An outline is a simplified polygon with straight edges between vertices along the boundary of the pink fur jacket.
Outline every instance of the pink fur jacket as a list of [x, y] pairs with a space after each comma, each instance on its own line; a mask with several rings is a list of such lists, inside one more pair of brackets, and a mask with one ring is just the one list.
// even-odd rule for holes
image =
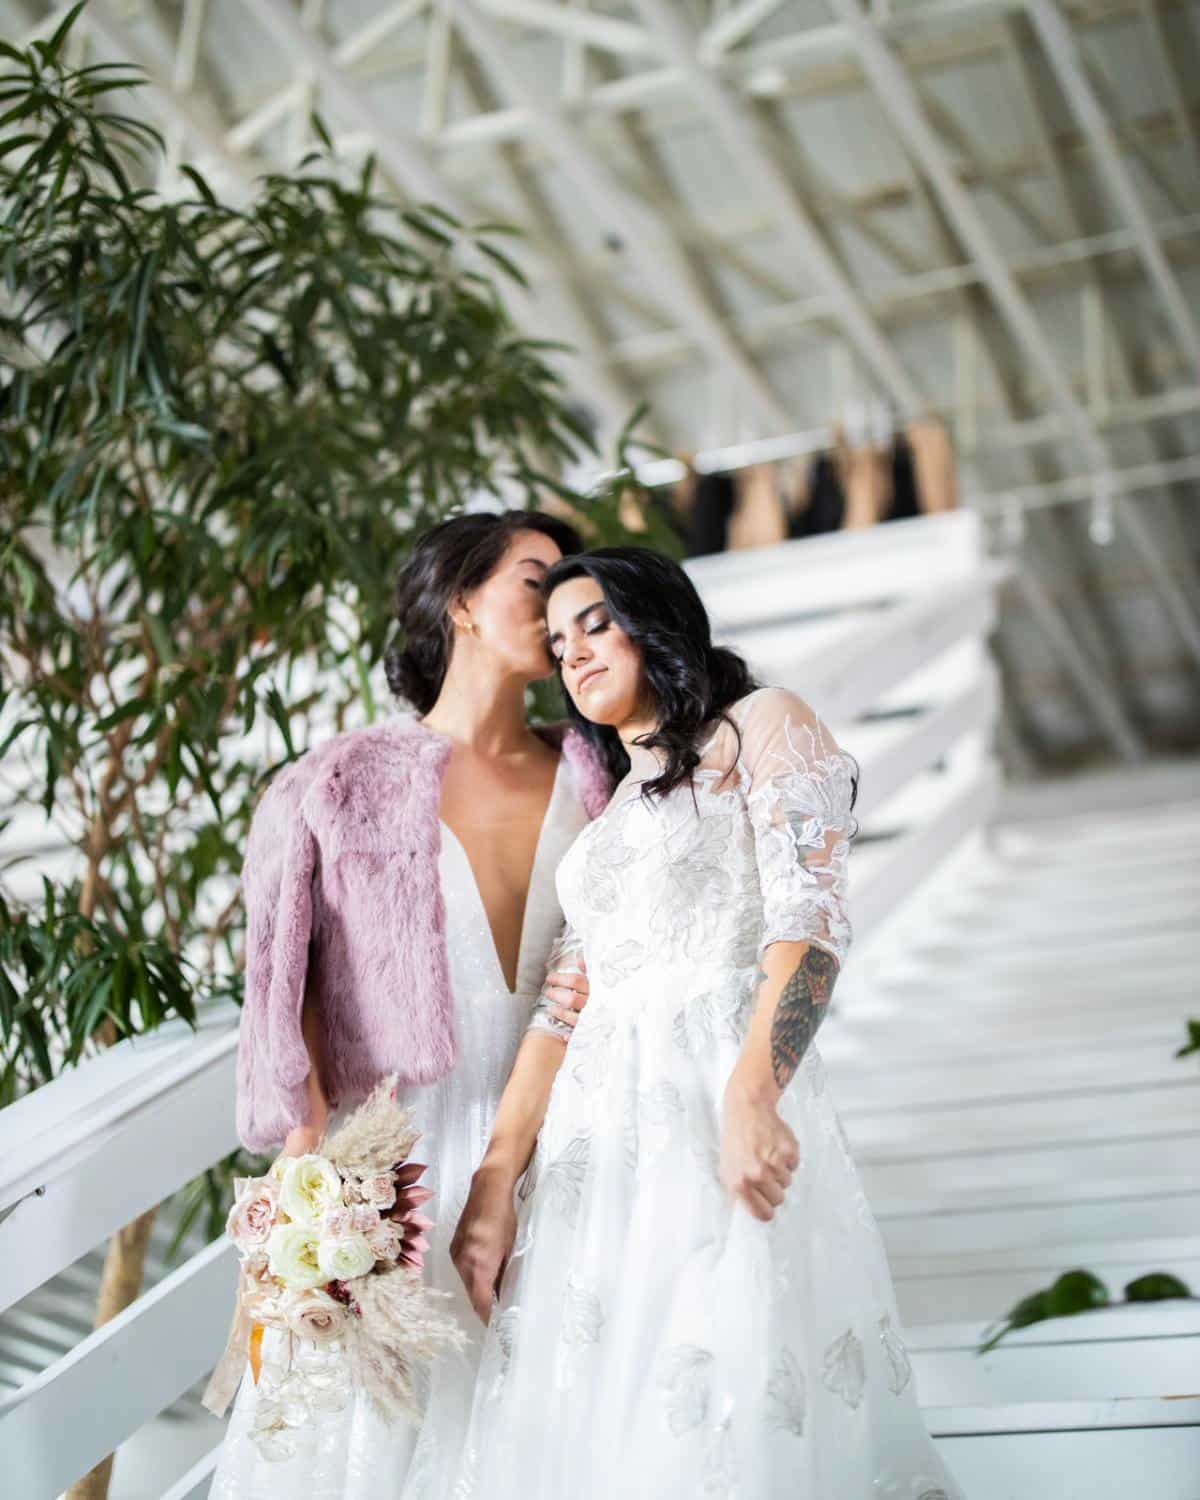
[[[445, 914], [439, 877], [441, 781], [452, 743], [407, 713], [334, 737], [282, 769], [261, 799], [251, 824], [242, 876], [247, 918], [245, 988], [238, 1047], [237, 1124], [242, 1143], [256, 1152], [278, 1147], [291, 1127], [306, 1120], [310, 1059], [300, 1025], [306, 982], [318, 998], [324, 1081], [331, 1107], [356, 1101], [389, 1072], [412, 1084], [431, 1082], [449, 1073], [456, 1060], [456, 1036], [445, 939]], [[538, 732], [562, 749], [585, 811], [595, 818], [611, 791], [603, 764], [578, 731], [557, 726]]]

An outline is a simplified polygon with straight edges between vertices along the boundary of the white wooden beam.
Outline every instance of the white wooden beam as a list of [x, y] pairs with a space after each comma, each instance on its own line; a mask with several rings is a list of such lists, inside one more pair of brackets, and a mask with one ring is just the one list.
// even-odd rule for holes
[[728, 371], [744, 395], [756, 420], [769, 428], [788, 428], [790, 420], [787, 408], [755, 363], [748, 357], [696, 283], [692, 272], [675, 240], [659, 218], [626, 189], [558, 101], [517, 71], [491, 20], [474, 0], [448, 0], [460, 32], [478, 58], [503, 104], [527, 111], [538, 121], [546, 145], [571, 173], [582, 198], [592, 213], [609, 217], [610, 227], [622, 231], [630, 259], [637, 264], [644, 279], [716, 365]]
[[1111, 124], [1099, 101], [1082, 62], [1076, 40], [1056, 0], [1026, 0], [1029, 14], [1064, 92], [1092, 144], [1097, 166], [1118, 208], [1135, 237], [1137, 249], [1173, 329], [1192, 364], [1196, 376], [1200, 379], [1200, 323], [1180, 286], [1158, 240], [1135, 183], [1118, 146]]
[[[571, 306], [575, 341], [586, 353], [592, 367], [604, 369], [615, 394], [624, 397], [626, 416], [645, 400], [645, 392], [623, 372], [610, 366], [605, 352], [612, 344], [588, 294], [577, 286], [577, 269], [566, 247], [564, 234], [547, 200], [522, 165], [518, 148], [502, 145], [494, 149], [495, 168], [508, 196], [520, 203], [532, 253], [538, 257], [542, 274], [555, 277]], [[483, 107], [492, 97], [490, 86], [473, 54], [464, 51], [458, 55], [459, 74], [475, 107]], [[639, 432], [647, 441], [663, 446], [667, 440], [652, 409], [648, 411]], [[604, 407], [613, 435], [620, 430], [615, 404], [611, 401]]]
[[[1189, 159], [1194, 191], [1200, 193], [1200, 126], [1186, 93], [1178, 62], [1167, 34], [1162, 0], [1138, 0], [1138, 6], [1176, 126], [1177, 133]], [[1187, 18], [1186, 9], [1179, 19], [1186, 24]]]
[[[936, 304], [968, 287], [986, 285], [986, 274], [979, 262], [969, 258], [961, 264], [897, 277], [859, 293], [875, 316], [924, 300]], [[1074, 266], [1087, 267], [1088, 261], [1125, 252], [1134, 247], [1132, 232], [1121, 229], [1005, 256], [1005, 263], [1020, 285], [1045, 276], [1056, 276]], [[755, 342], [778, 338], [782, 334], [828, 321], [834, 313], [829, 299], [822, 293], [768, 306], [733, 320], [745, 339]], [[613, 358], [622, 364], [686, 359], [690, 346], [681, 332], [670, 328], [659, 333], [627, 336], [614, 345]], [[1159, 225], [1159, 239], [1190, 243], [1200, 232], [1200, 214]], [[942, 316], [945, 310], [937, 307], [935, 316]]]
[[[334, 63], [325, 45], [306, 31], [287, 0], [252, 0], [255, 11], [292, 58], [310, 69], [316, 81], [341, 115], [369, 138], [383, 170], [411, 196], [440, 205], [460, 219], [470, 219], [457, 193], [435, 168], [421, 143], [384, 119], [356, 87], [349, 75]], [[604, 357], [587, 329], [573, 319], [560, 331], [580, 349], [588, 374], [588, 388], [584, 394], [600, 404], [613, 425], [619, 428], [630, 415], [625, 393], [604, 369]], [[544, 332], [545, 311], [513, 283], [504, 292], [518, 309], [518, 321], [529, 331]]]
[[785, 0], [744, 0], [708, 26], [701, 37], [700, 50], [705, 61], [716, 61], [740, 43], [758, 26], [781, 8]]
[[644, 29], [625, 21], [549, 3], [544, 0], [479, 0], [480, 5], [495, 16], [574, 41], [584, 42], [593, 47], [623, 55], [656, 57], [659, 52], [653, 37]]
[[750, 184], [777, 221], [798, 270], [812, 275], [832, 304], [836, 320], [870, 372], [905, 416], [917, 416], [927, 404], [911, 374], [905, 369], [851, 281], [830, 250], [787, 173], [760, 136], [748, 105], [718, 74], [699, 60], [696, 36], [671, 0], [634, 0], [640, 13], [660, 40], [663, 49], [682, 70], [695, 91], [696, 102], [729, 151], [740, 176]]
[[[1033, 368], [1037, 371], [1098, 483], [1111, 478], [1112, 462], [1108, 446], [1077, 397], [1056, 352], [978, 210], [949, 165], [944, 150], [929, 125], [906, 70], [865, 13], [860, 0], [830, 0], [835, 13], [853, 30], [862, 64], [881, 104], [909, 142], [963, 242], [980, 268], [992, 296]], [[1200, 610], [1180, 585], [1144, 515], [1118, 498], [1114, 507], [1130, 539], [1154, 577], [1164, 606], [1194, 658], [1200, 663]], [[1028, 0], [1038, 6], [1051, 0]]]
[[[1089, 502], [1094, 495], [1095, 477], [1088, 472], [1045, 483], [980, 494], [972, 497], [972, 507], [988, 514], [1003, 515], [1010, 506], [1017, 505], [1026, 510], [1065, 504]], [[1200, 479], [1200, 455], [1180, 459], [1150, 462], [1112, 471], [1112, 477], [1124, 495], [1140, 491], [1164, 488], [1173, 484], [1192, 483]]]

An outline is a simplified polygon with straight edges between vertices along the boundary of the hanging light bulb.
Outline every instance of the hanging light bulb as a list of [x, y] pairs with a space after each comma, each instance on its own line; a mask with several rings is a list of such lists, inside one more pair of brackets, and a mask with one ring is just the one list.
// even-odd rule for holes
[[1094, 488], [1088, 527], [1089, 535], [1093, 543], [1099, 546], [1109, 546], [1114, 539], [1115, 529], [1113, 483], [1110, 475], [1105, 474], [1098, 477]]

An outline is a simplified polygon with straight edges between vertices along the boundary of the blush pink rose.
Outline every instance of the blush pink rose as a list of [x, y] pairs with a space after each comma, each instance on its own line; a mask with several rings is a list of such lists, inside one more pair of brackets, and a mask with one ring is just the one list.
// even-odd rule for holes
[[394, 1174], [387, 1173], [361, 1180], [360, 1191], [363, 1202], [381, 1211], [391, 1208], [396, 1200], [396, 1183]]
[[367, 1233], [368, 1243], [378, 1260], [394, 1261], [398, 1258], [403, 1244], [403, 1231], [401, 1225], [390, 1220], [380, 1219], [374, 1230]]
[[336, 1339], [344, 1332], [348, 1312], [344, 1305], [320, 1289], [311, 1288], [286, 1294], [282, 1304], [282, 1313], [289, 1329], [298, 1336], [322, 1343]]
[[276, 1221], [279, 1203], [279, 1185], [269, 1178], [239, 1179], [235, 1181], [235, 1201], [228, 1217], [226, 1227], [227, 1233], [241, 1251], [248, 1253], [264, 1245]]

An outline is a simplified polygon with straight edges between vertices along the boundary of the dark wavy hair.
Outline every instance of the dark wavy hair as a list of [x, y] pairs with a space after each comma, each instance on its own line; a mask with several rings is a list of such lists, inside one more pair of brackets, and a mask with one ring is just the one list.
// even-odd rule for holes
[[393, 695], [410, 703], [422, 716], [432, 708], [442, 688], [453, 650], [453, 626], [448, 612], [455, 597], [482, 585], [499, 566], [514, 536], [523, 531], [541, 532], [555, 542], [565, 557], [582, 551], [582, 539], [574, 527], [560, 518], [536, 510], [510, 510], [502, 512], [467, 512], [438, 523], [422, 535], [398, 571], [393, 592], [393, 614], [398, 631], [384, 654], [385, 674]]
[[[644, 547], [601, 547], [560, 561], [549, 570], [543, 582], [543, 596], [547, 601], [555, 588], [571, 579], [587, 575], [601, 587], [610, 615], [639, 648], [645, 678], [659, 714], [659, 727], [637, 741], [648, 748], [666, 750], [666, 762], [660, 775], [646, 782], [642, 795], [662, 796], [689, 780], [700, 759], [698, 744], [702, 729], [719, 719], [731, 724], [740, 746], [741, 735], [726, 709], [759, 686], [740, 654], [713, 643], [708, 614], [687, 572], [669, 557]], [[616, 782], [629, 771], [630, 762], [616, 729], [587, 721], [564, 691], [570, 720], [599, 752]]]

